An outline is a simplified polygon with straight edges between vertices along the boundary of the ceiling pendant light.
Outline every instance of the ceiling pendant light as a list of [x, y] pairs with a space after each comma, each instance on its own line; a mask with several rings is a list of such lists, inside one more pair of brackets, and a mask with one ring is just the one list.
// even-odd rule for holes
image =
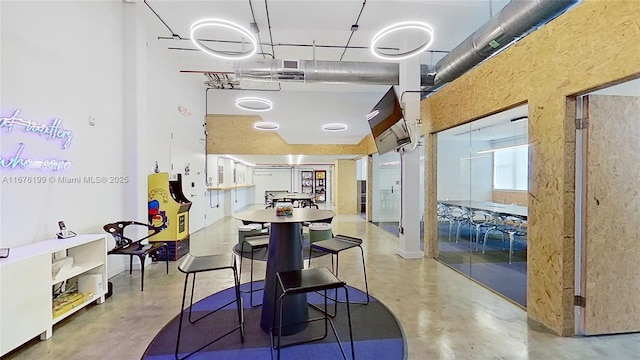
[[329, 132], [336, 132], [343, 131], [347, 129], [347, 125], [346, 124], [338, 123], [332, 123], [328, 124], [322, 125], [322, 130]]
[[[190, 32], [190, 36], [191, 40], [196, 47], [209, 55], [219, 58], [229, 60], [240, 60], [248, 58], [255, 54], [257, 51], [257, 41], [254, 35], [250, 31], [235, 23], [225, 20], [211, 18], [213, 19], [202, 19], [195, 22], [191, 25]], [[251, 46], [251, 50], [239, 52], [234, 52], [215, 50], [205, 45], [198, 39], [197, 34], [198, 31], [207, 27], [219, 27], [237, 32], [242, 35], [243, 41], [248, 40]]]
[[278, 124], [274, 122], [257, 122], [253, 124], [254, 129], [266, 131], [271, 131], [279, 129], [279, 124]]
[[[435, 38], [433, 27], [425, 23], [417, 22], [401, 22], [385, 28], [376, 34], [372, 39], [370, 49], [374, 56], [384, 60], [401, 60], [409, 58], [418, 54], [424, 51], [431, 46]], [[397, 54], [391, 54], [380, 52], [376, 47], [377, 43], [383, 38], [395, 32], [406, 30], [416, 30], [423, 31], [428, 38], [423, 44], [412, 50]]]
[[273, 108], [273, 103], [266, 99], [255, 97], [245, 97], [236, 99], [236, 106], [241, 109], [250, 111], [261, 112], [268, 111]]
[[523, 144], [519, 145], [515, 145], [497, 148], [490, 149], [477, 151], [477, 154], [483, 154], [488, 153], [501, 151], [514, 149], [525, 148], [529, 147], [531, 145], [529, 144]]

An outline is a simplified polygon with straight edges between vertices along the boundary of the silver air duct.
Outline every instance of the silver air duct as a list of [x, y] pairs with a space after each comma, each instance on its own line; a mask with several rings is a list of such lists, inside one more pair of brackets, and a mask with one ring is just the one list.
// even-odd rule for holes
[[[431, 72], [426, 65], [421, 66], [421, 86], [434, 89], [452, 81], [483, 61], [543, 24], [558, 16], [580, 0], [513, 0], [496, 15], [457, 46], [437, 63]], [[382, 85], [399, 85], [399, 64], [393, 63], [356, 62], [332, 61], [267, 59], [238, 62], [234, 66], [237, 79], [278, 82], [285, 81]]]
[[355, 84], [384, 85], [399, 85], [399, 64], [395, 63], [356, 62], [334, 61], [299, 60], [289, 60], [267, 59], [265, 60], [249, 60], [235, 63], [234, 67], [236, 78], [243, 80], [266, 81], [290, 81], [310, 83], [332, 83]]
[[423, 83], [422, 86], [439, 86], [452, 81], [489, 57], [518, 39], [526, 35], [537, 27], [553, 19], [579, 1], [577, 0], [513, 0], [480, 28], [463, 41], [437, 63], [433, 83]]

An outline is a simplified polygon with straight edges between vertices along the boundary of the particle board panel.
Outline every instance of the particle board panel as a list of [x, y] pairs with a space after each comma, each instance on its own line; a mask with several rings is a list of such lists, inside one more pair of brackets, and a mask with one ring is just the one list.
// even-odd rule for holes
[[515, 204], [523, 206], [527, 206], [528, 200], [528, 191], [494, 190], [492, 192], [492, 201], [494, 202], [508, 204]]
[[[573, 335], [574, 243], [575, 132], [569, 99], [574, 95], [640, 76], [640, 1], [627, 0], [615, 1], [585, 0], [561, 16], [530, 34], [514, 45], [474, 68], [421, 102], [421, 117], [423, 121], [423, 135], [431, 134], [526, 103], [529, 107], [530, 166], [528, 269], [528, 317], [554, 332], [563, 335]], [[437, 186], [436, 177], [426, 176], [425, 193]], [[432, 205], [432, 201], [425, 201], [425, 207]], [[426, 207], [425, 214], [431, 213]]]
[[438, 232], [437, 209], [437, 187], [426, 185], [437, 183], [437, 134], [428, 134], [424, 136], [425, 156], [425, 206], [424, 215], [425, 213], [424, 249], [425, 257], [436, 258], [439, 256]]
[[640, 97], [596, 96], [588, 96], [589, 108], [588, 146], [587, 153], [585, 259], [585, 333], [589, 335], [640, 331], [640, 275], [637, 265], [640, 260], [640, 236], [637, 230], [637, 220], [640, 210]]
[[564, 118], [565, 102], [561, 99], [551, 97], [543, 93], [531, 97], [532, 103], [545, 103], [543, 107], [529, 105], [529, 144], [529, 211], [528, 215], [529, 229], [527, 247], [528, 260], [527, 297], [527, 308], [531, 319], [546, 325], [553, 323], [559, 333], [564, 321], [563, 305], [566, 301], [564, 287], [573, 287], [573, 284], [564, 284], [561, 280], [567, 268], [563, 242], [565, 234], [565, 201], [568, 200], [564, 193], [565, 160], [564, 151], [566, 141], [564, 127], [565, 121], [549, 122], [543, 119], [557, 116]]
[[310, 155], [367, 155], [376, 151], [374, 141], [371, 135], [367, 135], [357, 144], [288, 144], [276, 131], [261, 131], [253, 128], [253, 122], [262, 121], [261, 116], [253, 115], [232, 115], [210, 114], [207, 117], [207, 154], [265, 155], [301, 154]]
[[356, 161], [352, 160], [336, 160], [335, 167], [336, 178], [335, 197], [335, 211], [339, 214], [356, 214], [360, 212], [357, 206], [358, 192], [356, 179], [357, 175], [356, 166]]

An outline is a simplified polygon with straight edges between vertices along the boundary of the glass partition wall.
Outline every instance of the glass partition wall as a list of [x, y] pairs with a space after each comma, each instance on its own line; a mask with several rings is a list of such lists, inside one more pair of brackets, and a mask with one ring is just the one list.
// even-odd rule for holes
[[527, 264], [526, 249], [528, 170], [527, 106], [525, 105], [438, 133], [437, 185], [438, 209], [439, 261], [499, 293], [522, 306], [526, 306], [526, 284]]
[[372, 170], [374, 179], [372, 193], [372, 223], [393, 234], [398, 236], [398, 232], [400, 216], [401, 177], [400, 156], [397, 152], [393, 151], [381, 155], [373, 154], [373, 165]]

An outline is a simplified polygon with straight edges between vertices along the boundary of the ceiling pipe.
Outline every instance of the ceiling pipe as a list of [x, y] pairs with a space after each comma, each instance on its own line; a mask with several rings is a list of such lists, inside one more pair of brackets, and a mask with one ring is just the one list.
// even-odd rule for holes
[[266, 81], [288, 81], [310, 83], [332, 83], [355, 84], [384, 85], [399, 85], [399, 64], [395, 63], [328, 61], [306, 60], [289, 60], [265, 59], [263, 60], [248, 60], [235, 63], [234, 68], [236, 77], [243, 80]]
[[[579, 0], [513, 0], [498, 13], [441, 59], [435, 66], [421, 65], [421, 87], [434, 91], [443, 85], [456, 79], [469, 70], [539, 27], [561, 14], [569, 8], [579, 2]], [[399, 85], [399, 65], [395, 63], [325, 61], [289, 60], [266, 59], [237, 62], [234, 67], [236, 78], [263, 81], [276, 81], [315, 82], [382, 85]]]
[[435, 67], [435, 72], [424, 76], [425, 83], [421, 86], [439, 86], [452, 81], [480, 63], [561, 14], [569, 8], [579, 2], [579, 0], [513, 0], [481, 27], [463, 41], [437, 63]]

